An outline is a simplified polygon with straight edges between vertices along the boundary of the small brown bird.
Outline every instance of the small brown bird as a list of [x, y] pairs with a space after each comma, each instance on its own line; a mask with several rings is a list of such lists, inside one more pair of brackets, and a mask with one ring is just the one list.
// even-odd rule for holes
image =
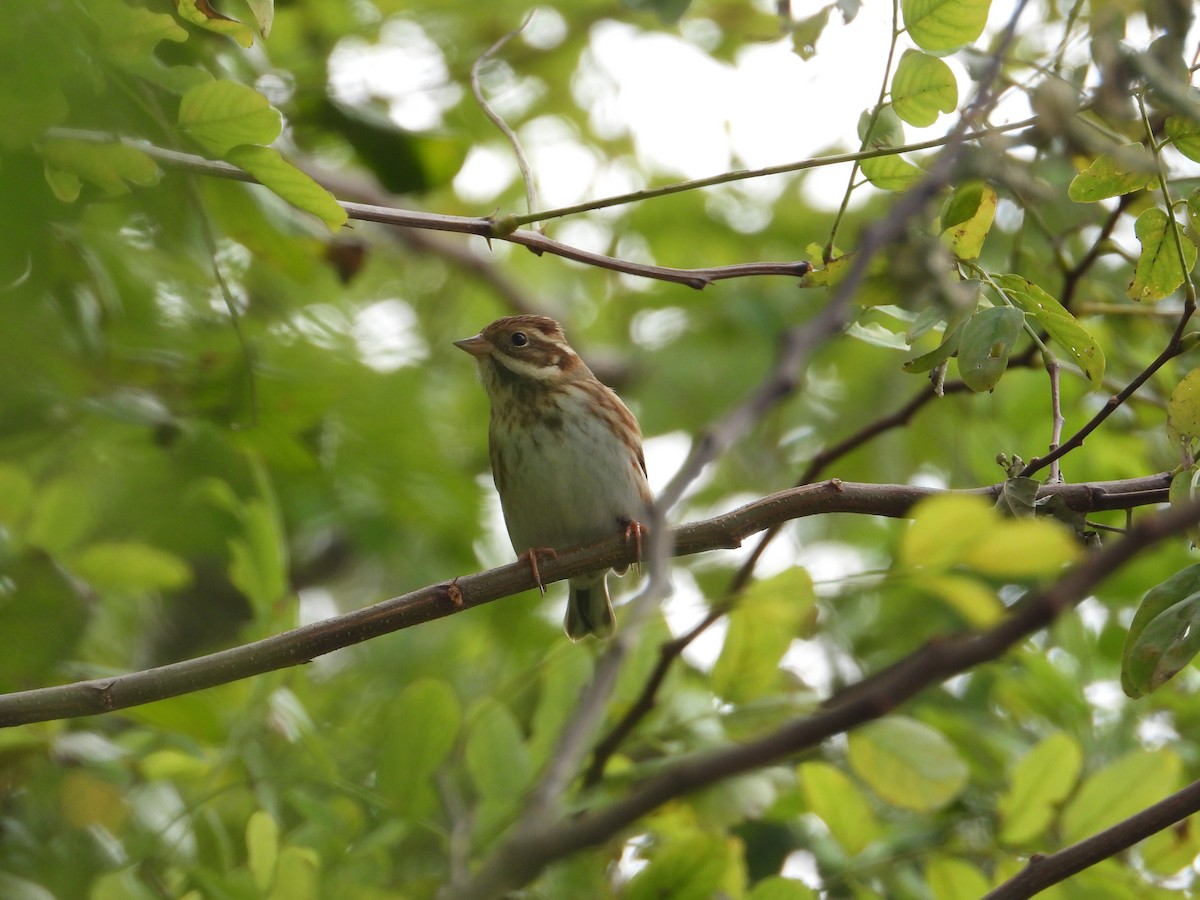
[[[489, 445], [493, 476], [514, 550], [529, 561], [537, 578], [536, 554], [593, 541], [623, 531], [638, 541], [653, 500], [646, 476], [641, 434], [637, 421], [615, 393], [601, 382], [568, 344], [559, 323], [545, 316], [522, 315], [502, 318], [488, 325], [480, 334], [454, 343], [475, 357], [480, 379], [491, 402]], [[572, 578], [564, 630], [573, 641], [592, 633], [605, 638], [615, 630], [615, 619], [607, 587], [607, 571]]]

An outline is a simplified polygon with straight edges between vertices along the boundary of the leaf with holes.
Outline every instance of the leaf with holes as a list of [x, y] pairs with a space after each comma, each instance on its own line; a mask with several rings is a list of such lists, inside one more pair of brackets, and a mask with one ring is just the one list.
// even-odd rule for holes
[[1007, 367], [1009, 357], [1023, 327], [1025, 316], [1021, 310], [1010, 307], [993, 307], [977, 313], [963, 327], [959, 345], [958, 360], [960, 375], [969, 389], [978, 392], [991, 391], [1001, 378]]
[[[1130, 300], [1150, 302], [1157, 301], [1173, 293], [1184, 281], [1185, 273], [1194, 267], [1197, 257], [1197, 247], [1172, 217], [1157, 206], [1143, 212], [1135, 222], [1135, 233], [1142, 247], [1135, 269], [1134, 277], [1127, 292]], [[1182, 266], [1179, 251], [1181, 246], [1183, 253]]]

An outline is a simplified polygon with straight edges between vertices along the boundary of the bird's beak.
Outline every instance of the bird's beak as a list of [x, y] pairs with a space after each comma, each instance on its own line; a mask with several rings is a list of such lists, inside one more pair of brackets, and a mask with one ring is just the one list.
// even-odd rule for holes
[[456, 341], [453, 341], [454, 345], [476, 357], [482, 357], [487, 355], [491, 352], [493, 348], [490, 342], [480, 334], [469, 338]]

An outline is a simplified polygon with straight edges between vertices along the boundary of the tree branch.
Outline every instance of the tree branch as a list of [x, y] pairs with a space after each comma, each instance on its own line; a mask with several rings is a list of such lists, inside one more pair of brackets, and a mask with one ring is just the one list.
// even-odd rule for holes
[[[369, 639], [443, 617], [536, 587], [528, 566], [516, 563], [430, 586], [373, 605], [237, 647], [167, 665], [128, 674], [0, 695], [0, 727], [110, 712], [211, 687], [298, 664]], [[676, 528], [671, 532], [675, 556], [739, 547], [743, 539], [778, 522], [821, 513], [846, 512], [902, 518], [919, 499], [941, 491], [916, 486], [861, 484], [834, 480], [772, 494], [720, 516]], [[1170, 474], [1161, 474], [1123, 481], [1046, 486], [1041, 495], [1059, 495], [1076, 511], [1089, 512], [1165, 502]], [[620, 534], [600, 542], [564, 551], [538, 565], [543, 583], [550, 583], [609, 567], [635, 564], [636, 549]], [[1000, 484], [958, 492], [996, 498]]]
[[[554, 240], [534, 231], [517, 228], [515, 220], [438, 214], [339, 200], [338, 202], [351, 218], [399, 227], [475, 235], [491, 240], [500, 240], [525, 246], [537, 254], [547, 253], [596, 267], [631, 275], [680, 284], [699, 290], [719, 280], [761, 275], [803, 276], [813, 268], [807, 261], [775, 262], [759, 262], [690, 269], [637, 263], [583, 250]], [[107, 143], [119, 143], [136, 148], [166, 165], [194, 173], [251, 183], [259, 183], [248, 172], [230, 164], [160, 147], [114, 134], [73, 129], [55, 128], [47, 131], [49, 137]]]
[[1107, 578], [1148, 547], [1180, 532], [1200, 521], [1200, 502], [1144, 518], [1122, 539], [1090, 555], [1048, 587], [1028, 597], [1005, 619], [987, 631], [962, 633], [935, 640], [882, 671], [832, 697], [820, 712], [792, 721], [760, 738], [685, 757], [628, 790], [623, 796], [605, 806], [538, 829], [527, 829], [514, 833], [497, 849], [467, 883], [448, 888], [442, 900], [471, 900], [499, 896], [534, 879], [547, 864], [578, 851], [605, 843], [644, 815], [671, 800], [736, 775], [775, 763], [885, 714], [928, 687], [998, 657], [1051, 622], [1088, 595]]
[[1103, 831], [1052, 854], [1032, 856], [1024, 869], [986, 894], [982, 900], [1021, 900], [1031, 897], [1081, 871], [1133, 846], [1140, 841], [1177, 823], [1200, 810], [1200, 781], [1196, 781], [1179, 791]]

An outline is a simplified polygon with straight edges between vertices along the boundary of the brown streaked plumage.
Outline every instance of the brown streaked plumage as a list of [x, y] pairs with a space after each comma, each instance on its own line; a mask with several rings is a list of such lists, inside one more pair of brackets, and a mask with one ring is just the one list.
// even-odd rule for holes
[[[637, 421], [613, 391], [601, 383], [568, 344], [559, 323], [545, 316], [525, 315], [502, 318], [488, 325], [480, 334], [454, 343], [475, 357], [480, 378], [491, 402], [489, 446], [492, 469], [513, 548], [524, 557], [527, 553], [536, 575], [536, 553], [591, 542], [621, 531], [638, 533], [653, 501], [647, 481], [640, 430]], [[615, 625], [604, 572], [572, 579], [565, 628], [574, 641], [590, 633], [608, 637]]]

